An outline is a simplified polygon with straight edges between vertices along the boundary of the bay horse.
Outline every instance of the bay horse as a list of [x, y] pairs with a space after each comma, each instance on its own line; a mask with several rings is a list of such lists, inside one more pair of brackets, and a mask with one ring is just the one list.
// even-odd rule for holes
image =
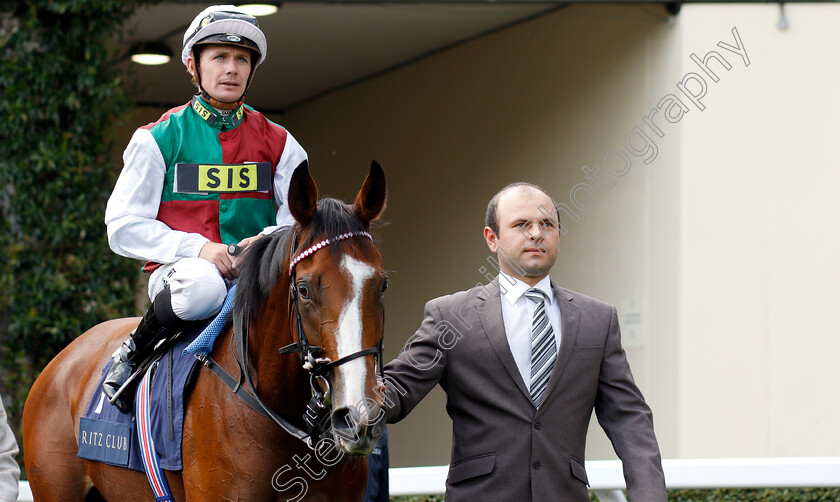
[[[318, 200], [318, 190], [305, 162], [295, 170], [290, 183], [288, 205], [297, 225], [253, 241], [243, 255], [233, 314], [236, 330], [228, 326], [219, 336], [209, 357], [229, 374], [245, 376], [268, 411], [280, 416], [301, 417], [315, 394], [333, 410], [323, 421], [333, 426], [318, 444], [308, 444], [251, 408], [211, 372], [202, 367], [186, 400], [182, 442], [183, 470], [164, 472], [175, 500], [252, 500], [361, 501], [367, 480], [367, 453], [371, 453], [384, 429], [382, 383], [376, 372], [377, 353], [381, 371], [381, 341], [384, 331], [383, 293], [388, 284], [380, 255], [369, 234], [370, 224], [385, 209], [385, 174], [375, 161], [352, 205], [328, 198]], [[138, 317], [102, 322], [76, 339], [47, 365], [30, 389], [23, 415], [23, 436], [26, 470], [36, 502], [153, 500], [154, 496], [144, 472], [83, 460], [77, 456], [80, 419], [97, 387], [102, 369], [120, 343], [138, 323]], [[242, 342], [237, 356], [231, 348], [238, 335]], [[244, 373], [239, 372], [243, 360], [247, 360]]]

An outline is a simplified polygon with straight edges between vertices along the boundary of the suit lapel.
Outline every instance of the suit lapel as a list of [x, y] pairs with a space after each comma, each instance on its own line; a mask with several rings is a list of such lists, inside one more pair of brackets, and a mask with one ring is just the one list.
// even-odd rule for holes
[[501, 299], [497, 277], [483, 289], [479, 291], [478, 297], [479, 305], [479, 320], [483, 331], [499, 360], [522, 393], [530, 400], [530, 395], [520, 373], [512, 354], [505, 332], [501, 306]]
[[561, 322], [560, 349], [557, 355], [556, 361], [547, 385], [544, 401], [548, 400], [554, 388], [560, 379], [567, 365], [575, 346], [578, 333], [580, 318], [579, 308], [574, 304], [572, 294], [555, 285], [552, 280], [552, 286], [561, 311]]

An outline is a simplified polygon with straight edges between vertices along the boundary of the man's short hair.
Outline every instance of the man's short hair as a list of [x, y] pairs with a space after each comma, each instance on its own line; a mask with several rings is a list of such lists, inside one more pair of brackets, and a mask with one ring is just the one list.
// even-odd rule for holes
[[[560, 228], [559, 212], [553, 199], [546, 191], [539, 186], [528, 182], [514, 182], [504, 187], [495, 194], [488, 203], [485, 220], [485, 226], [490, 228], [497, 236], [499, 232], [499, 225], [497, 215], [497, 211], [498, 201], [502, 195], [508, 191], [516, 188], [523, 189], [534, 189], [543, 193], [550, 199], [554, 210], [558, 228]], [[545, 208], [547, 212], [549, 210]]]

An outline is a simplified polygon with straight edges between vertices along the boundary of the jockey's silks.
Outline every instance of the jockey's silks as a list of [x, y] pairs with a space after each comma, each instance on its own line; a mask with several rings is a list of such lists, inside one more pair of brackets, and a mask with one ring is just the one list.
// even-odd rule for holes
[[166, 173], [157, 219], [175, 230], [200, 234], [214, 242], [232, 244], [257, 234], [265, 228], [275, 223], [276, 208], [270, 180], [285, 148], [287, 136], [286, 130], [244, 104], [224, 117], [197, 96], [190, 103], [170, 110], [157, 121], [144, 127], [149, 130], [163, 157]]

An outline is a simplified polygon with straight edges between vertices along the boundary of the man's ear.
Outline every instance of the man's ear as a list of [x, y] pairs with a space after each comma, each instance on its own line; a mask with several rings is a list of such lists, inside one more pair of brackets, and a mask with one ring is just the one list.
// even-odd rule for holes
[[195, 64], [193, 54], [192, 56], [192, 52], [188, 57], [186, 67], [187, 65], [187, 70], [190, 75], [194, 77], [195, 75]]
[[498, 238], [493, 230], [489, 227], [484, 227], [484, 237], [487, 244], [492, 253], [496, 253], [498, 248]]

